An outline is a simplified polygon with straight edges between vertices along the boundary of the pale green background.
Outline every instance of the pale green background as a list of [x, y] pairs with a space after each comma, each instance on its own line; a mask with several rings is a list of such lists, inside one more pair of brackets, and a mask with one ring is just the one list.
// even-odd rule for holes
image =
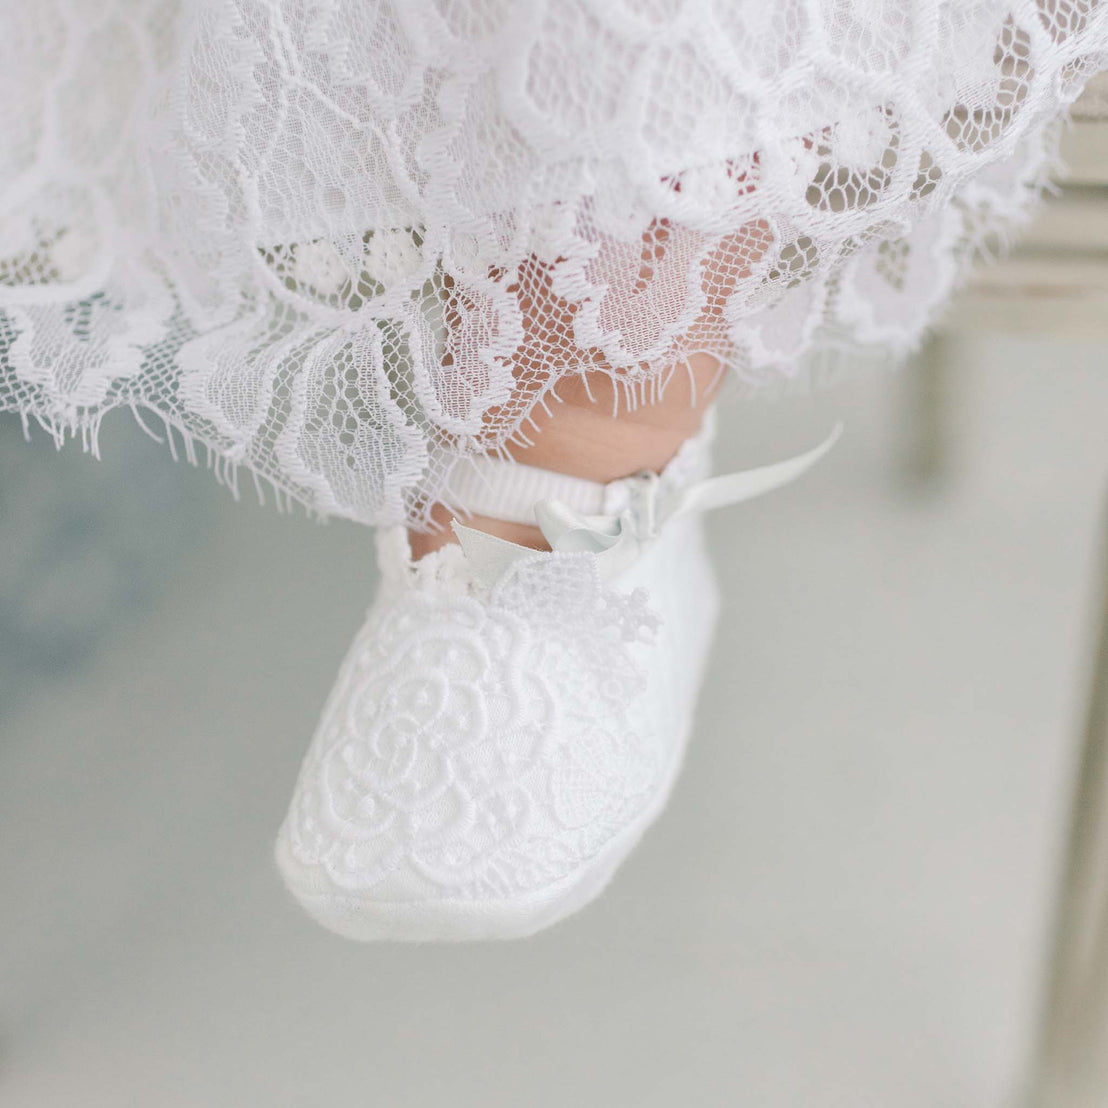
[[[249, 488], [238, 505], [206, 473], [175, 466], [120, 415], [105, 425], [100, 468], [70, 447], [59, 456], [41, 435], [24, 448], [12, 423], [0, 427], [0, 584], [10, 616], [0, 675], [0, 1096], [4, 1108], [326, 1108], [332, 1105], [482, 1108], [732, 1105], [779, 1108], [1002, 1108], [1017, 1088], [1033, 1020], [1090, 647], [1099, 517], [1108, 479], [1108, 361], [1104, 345], [983, 339], [956, 348], [951, 485], [933, 495], [909, 495], [898, 478], [902, 380], [867, 373], [818, 395], [725, 410], [719, 468], [764, 462], [810, 446], [840, 417], [848, 432], [831, 459], [793, 488], [714, 517], [710, 527], [724, 586], [724, 617], [687, 765], [669, 809], [598, 904], [528, 943], [458, 947], [356, 946], [317, 930], [284, 896], [269, 851], [320, 703], [375, 584], [369, 532], [259, 509]], [[34, 521], [75, 511], [71, 485], [89, 517], [70, 528], [66, 558], [44, 559], [32, 615], [68, 650], [32, 658], [11, 629], [16, 549], [24, 561]], [[38, 483], [33, 504], [19, 493], [31, 467]]]

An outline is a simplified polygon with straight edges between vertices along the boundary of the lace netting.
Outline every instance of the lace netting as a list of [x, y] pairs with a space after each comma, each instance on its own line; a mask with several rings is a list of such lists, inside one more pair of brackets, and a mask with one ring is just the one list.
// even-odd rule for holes
[[694, 351], [717, 355], [751, 387], [802, 372], [823, 353], [867, 344], [907, 352], [973, 257], [992, 253], [1039, 193], [1053, 160], [1053, 124], [1092, 73], [1108, 64], [1108, 6], [1095, 0], [182, 0], [39, 1], [6, 7], [0, 34], [0, 407], [95, 445], [100, 418], [113, 407], [155, 411], [192, 456], [199, 441], [232, 485], [243, 468], [309, 508], [366, 522], [424, 524], [435, 500], [451, 501], [451, 471], [469, 455], [502, 449], [565, 373], [604, 372], [633, 400]]

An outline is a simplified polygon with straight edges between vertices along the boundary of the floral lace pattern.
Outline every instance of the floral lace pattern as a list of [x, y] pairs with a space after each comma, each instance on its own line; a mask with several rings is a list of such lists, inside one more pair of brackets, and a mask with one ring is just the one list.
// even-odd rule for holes
[[989, 254], [1026, 214], [1052, 163], [1052, 123], [1108, 57], [1108, 4], [1095, 0], [86, 0], [6, 4], [0, 30], [0, 408], [95, 444], [100, 418], [115, 407], [151, 410], [192, 449], [201, 442], [229, 482], [243, 469], [320, 512], [367, 522], [425, 524], [435, 501], [452, 502], [451, 476], [469, 454], [502, 450], [564, 373], [605, 372], [635, 398], [692, 351], [718, 355], [751, 386], [797, 374], [816, 354], [873, 343], [900, 353], [912, 346], [971, 259]]
[[644, 718], [641, 707], [645, 676], [629, 644], [647, 642], [659, 624], [641, 588], [625, 595], [600, 583], [592, 556], [544, 554], [516, 563], [490, 591], [460, 588], [453, 574], [445, 585], [424, 574], [405, 588], [384, 591], [348, 655], [305, 761], [284, 833], [298, 861], [321, 868], [339, 889], [373, 890], [375, 899], [405, 901], [446, 896], [473, 900], [517, 896], [555, 883], [585, 865], [647, 804], [667, 766], [663, 741], [673, 721]]

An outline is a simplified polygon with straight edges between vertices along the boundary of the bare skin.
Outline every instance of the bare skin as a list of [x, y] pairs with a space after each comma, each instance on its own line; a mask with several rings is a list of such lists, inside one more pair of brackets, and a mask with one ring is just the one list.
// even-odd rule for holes
[[[685, 440], [697, 432], [718, 383], [720, 362], [707, 354], [691, 355], [688, 370], [676, 369], [658, 401], [613, 414], [613, 385], [605, 374], [591, 373], [587, 390], [580, 376], [564, 377], [553, 389], [561, 403], [551, 403], [551, 416], [540, 409], [533, 419], [539, 430], [529, 433], [532, 446], [512, 448], [513, 458], [529, 465], [607, 483], [645, 469], [661, 471]], [[538, 528], [475, 515], [465, 519], [466, 524], [512, 542], [537, 549], [550, 549]], [[444, 529], [433, 533], [410, 532], [411, 555], [418, 559], [455, 539], [448, 525], [454, 515], [438, 504], [431, 515]]]
[[[511, 447], [512, 458], [529, 465], [605, 483], [645, 470], [661, 471], [686, 439], [696, 433], [719, 385], [720, 361], [708, 353], [694, 353], [681, 363], [667, 367], [660, 396], [629, 409], [622, 396], [617, 404], [612, 380], [605, 372], [572, 373], [557, 381], [549, 404], [533, 409], [527, 432], [531, 445]], [[518, 296], [523, 316], [524, 337], [514, 361], [522, 395], [538, 392], [550, 365], [605, 364], [599, 351], [578, 350], [573, 341], [576, 306], [555, 294], [548, 266], [534, 259], [522, 266], [509, 290]], [[720, 323], [728, 295], [768, 249], [773, 241], [768, 225], [758, 220], [721, 240], [702, 266], [706, 302], [702, 318], [686, 338], [686, 345], [695, 349], [696, 341]], [[476, 515], [466, 518], [467, 525], [515, 543], [537, 549], [550, 549], [538, 528]], [[664, 259], [672, 231], [666, 223], [657, 220], [644, 235], [639, 278], [644, 287]], [[430, 533], [409, 532], [412, 555], [417, 559], [455, 540], [449, 525], [453, 513], [437, 504], [431, 516], [441, 529]], [[448, 327], [465, 310], [464, 291], [447, 287], [442, 294]]]

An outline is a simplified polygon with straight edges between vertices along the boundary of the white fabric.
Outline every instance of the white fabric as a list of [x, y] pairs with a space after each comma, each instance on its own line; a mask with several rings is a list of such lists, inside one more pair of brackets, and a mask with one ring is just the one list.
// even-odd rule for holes
[[603, 511], [610, 489], [606, 484], [543, 469], [497, 457], [481, 455], [460, 466], [453, 482], [454, 494], [469, 514], [524, 524], [536, 524], [534, 506], [538, 500], [553, 497], [583, 513], [594, 514]]
[[461, 458], [503, 448], [562, 375], [587, 369], [611, 375], [632, 398], [646, 396], [669, 366], [694, 350], [720, 355], [751, 385], [799, 373], [816, 354], [868, 343], [908, 349], [973, 255], [993, 253], [1036, 194], [1052, 161], [1051, 123], [1107, 59], [1108, 5], [1094, 0], [229, 0], [40, 0], [2, 5], [0, 38], [0, 407], [94, 443], [101, 416], [116, 406], [153, 411], [193, 444], [205, 443], [220, 475], [235, 483], [241, 466], [312, 509], [368, 522], [425, 522], [434, 501], [459, 502], [451, 480]]
[[616, 585], [602, 584], [593, 554], [530, 553], [488, 589], [471, 580], [460, 547], [449, 545], [409, 566], [406, 533], [400, 527], [379, 533], [383, 586], [345, 660], [306, 757], [275, 850], [287, 888], [318, 922], [341, 935], [362, 940], [442, 941], [519, 938], [556, 922], [593, 900], [663, 807], [681, 762], [718, 605], [698, 516], [677, 520]]

